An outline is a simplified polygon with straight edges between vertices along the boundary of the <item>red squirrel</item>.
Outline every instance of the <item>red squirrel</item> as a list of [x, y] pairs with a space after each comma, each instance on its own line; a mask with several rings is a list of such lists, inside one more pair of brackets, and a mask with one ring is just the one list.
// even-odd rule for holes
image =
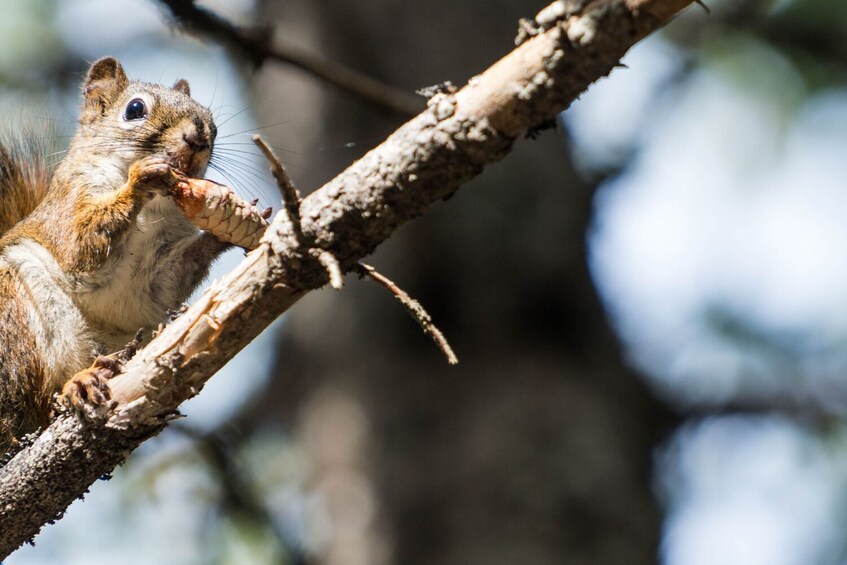
[[101, 405], [110, 401], [107, 380], [116, 369], [105, 355], [123, 348], [139, 330], [155, 328], [171, 309], [177, 308], [204, 278], [212, 261], [229, 245], [197, 229], [183, 216], [167, 193], [177, 174], [201, 178], [210, 159], [217, 131], [210, 111], [191, 98], [187, 81], [179, 80], [171, 87], [129, 80], [117, 59], [104, 57], [90, 66], [83, 88], [84, 101], [77, 129], [64, 159], [53, 171], [23, 143], [0, 146], [0, 252], [0, 452], [6, 451], [20, 436], [48, 423], [53, 396], [60, 391], [65, 404], [81, 410], [86, 403]]

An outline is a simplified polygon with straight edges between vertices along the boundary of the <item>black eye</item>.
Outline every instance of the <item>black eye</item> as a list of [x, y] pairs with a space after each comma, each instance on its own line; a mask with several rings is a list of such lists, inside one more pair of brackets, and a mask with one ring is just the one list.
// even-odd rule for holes
[[147, 110], [144, 101], [138, 98], [132, 100], [127, 104], [124, 115], [124, 120], [128, 121], [141, 119], [147, 116]]

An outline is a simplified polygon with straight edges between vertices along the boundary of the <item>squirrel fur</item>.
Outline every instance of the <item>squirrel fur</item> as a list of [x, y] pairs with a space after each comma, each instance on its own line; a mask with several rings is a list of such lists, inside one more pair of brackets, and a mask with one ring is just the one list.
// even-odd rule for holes
[[3, 143], [0, 149], [0, 329], [0, 453], [8, 449], [18, 437], [48, 423], [53, 396], [59, 391], [68, 405], [81, 411], [85, 405], [109, 402], [107, 379], [118, 369], [104, 356], [123, 348], [140, 329], [151, 330], [164, 320], [168, 311], [178, 307], [207, 274], [210, 264], [228, 245], [190, 225], [166, 193], [177, 172], [193, 177], [203, 177], [217, 133], [210, 111], [191, 99], [188, 83], [181, 79], [172, 88], [129, 80], [117, 59], [104, 57], [90, 66], [83, 89], [83, 105], [78, 126], [64, 159], [53, 171], [35, 142], [21, 140]]

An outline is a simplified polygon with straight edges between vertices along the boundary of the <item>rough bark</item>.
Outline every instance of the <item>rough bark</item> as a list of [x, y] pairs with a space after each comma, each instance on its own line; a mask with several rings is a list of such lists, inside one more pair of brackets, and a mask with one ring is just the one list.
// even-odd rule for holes
[[[383, 143], [301, 203], [302, 232], [309, 247], [333, 253], [345, 271], [391, 235], [402, 224], [423, 214], [433, 203], [451, 196], [463, 183], [506, 154], [516, 139], [554, 117], [594, 81], [610, 72], [628, 48], [688, 4], [691, 0], [607, 0], [603, 1], [554, 3], [563, 7], [565, 17], [527, 41], [457, 93], [437, 94], [424, 112], [400, 128]], [[69, 504], [82, 495], [96, 479], [111, 472], [141, 441], [159, 432], [183, 401], [197, 393], [207, 379], [272, 321], [311, 289], [319, 288], [328, 280], [323, 268], [302, 245], [284, 214], [277, 215], [261, 247], [250, 253], [241, 266], [210, 289], [127, 364], [126, 372], [112, 381], [113, 396], [121, 403], [106, 421], [82, 424], [70, 415], [61, 416], [30, 446], [25, 448], [0, 470], [0, 560], [31, 538], [47, 523], [60, 517]]]

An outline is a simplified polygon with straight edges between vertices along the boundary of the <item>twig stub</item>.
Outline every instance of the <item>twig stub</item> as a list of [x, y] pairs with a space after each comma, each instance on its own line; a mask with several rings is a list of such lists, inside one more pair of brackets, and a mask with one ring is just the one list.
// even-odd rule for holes
[[270, 168], [281, 194], [283, 207], [295, 236], [300, 245], [304, 246], [304, 238], [302, 232], [300, 210], [301, 197], [298, 190], [289, 177], [281, 161], [276, 155], [272, 149], [259, 134], [252, 136], [253, 141], [262, 152], [269, 163]]
[[343, 273], [340, 265], [336, 257], [331, 252], [324, 250], [323, 251], [315, 249], [313, 252], [326, 271], [329, 278], [330, 285], [333, 289], [340, 290], [343, 286]]
[[458, 364], [458, 359], [446, 338], [433, 322], [431, 317], [421, 304], [389, 279], [375, 270], [372, 266], [359, 262], [354, 268], [361, 276], [368, 277], [388, 290], [405, 307], [407, 311], [418, 323], [421, 327], [433, 340], [445, 356], [449, 364], [453, 365]]

